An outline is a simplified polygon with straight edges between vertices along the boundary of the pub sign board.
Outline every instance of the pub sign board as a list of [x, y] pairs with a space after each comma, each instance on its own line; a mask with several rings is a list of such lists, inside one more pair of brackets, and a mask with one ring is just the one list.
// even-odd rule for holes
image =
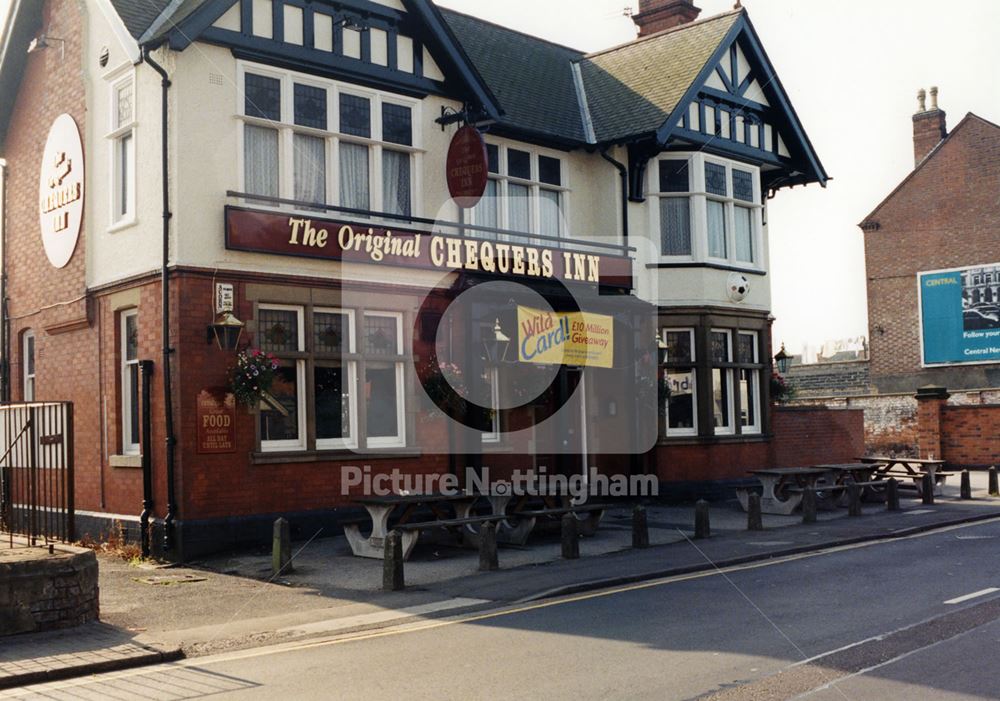
[[50, 263], [57, 268], [62, 268], [69, 262], [75, 250], [82, 225], [84, 201], [84, 158], [83, 147], [78, 127], [72, 116], [64, 113], [57, 117], [50, 128], [43, 154], [39, 178], [39, 222], [43, 246]]
[[225, 211], [226, 227], [226, 248], [232, 250], [444, 271], [469, 271], [504, 276], [588, 283], [628, 289], [632, 287], [632, 260], [624, 256], [587, 253], [519, 243], [460, 237], [407, 229], [399, 229], [312, 217], [307, 217], [228, 206]]
[[486, 144], [479, 131], [470, 124], [458, 130], [451, 141], [446, 159], [447, 183], [451, 197], [461, 208], [474, 208], [484, 195], [488, 178], [488, 158]]
[[202, 454], [218, 454], [235, 452], [236, 403], [234, 395], [223, 388], [210, 388], [201, 390], [197, 397], [197, 453]]

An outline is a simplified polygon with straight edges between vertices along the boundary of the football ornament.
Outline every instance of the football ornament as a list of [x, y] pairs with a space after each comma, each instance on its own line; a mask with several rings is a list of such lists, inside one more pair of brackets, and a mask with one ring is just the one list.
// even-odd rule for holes
[[728, 276], [727, 283], [727, 291], [729, 299], [733, 302], [738, 303], [744, 301], [750, 290], [750, 281], [746, 276], [740, 273], [734, 272]]

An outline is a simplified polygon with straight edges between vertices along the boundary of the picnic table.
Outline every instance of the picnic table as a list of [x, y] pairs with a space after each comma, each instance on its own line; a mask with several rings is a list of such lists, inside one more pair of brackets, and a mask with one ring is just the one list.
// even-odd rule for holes
[[833, 475], [834, 483], [840, 485], [845, 485], [849, 482], [866, 485], [862, 488], [861, 499], [867, 501], [885, 501], [885, 488], [875, 485], [871, 485], [880, 468], [879, 463], [860, 462], [856, 463], [845, 463], [816, 465], [815, 468], [826, 470]]
[[[825, 478], [829, 479], [830, 470], [808, 467], [793, 467], [791, 468], [771, 468], [751, 470], [748, 472], [757, 477], [763, 488], [761, 499], [761, 511], [768, 514], [789, 515], [801, 505], [804, 489], [815, 488], [821, 479]], [[748, 510], [749, 489], [737, 489], [737, 495], [744, 510]]]
[[[509, 516], [505, 520], [498, 523], [497, 538], [499, 542], [523, 545], [534, 528], [539, 517], [560, 516], [569, 510], [579, 522], [580, 533], [585, 536], [595, 535], [604, 512], [603, 508], [596, 508], [572, 510], [571, 495], [563, 491], [558, 481], [541, 479], [522, 493], [491, 493], [485, 495], [491, 509], [491, 514]], [[537, 508], [540, 501], [542, 508]]]
[[945, 461], [941, 459], [937, 459], [885, 456], [860, 456], [859, 460], [864, 463], [879, 465], [877, 475], [882, 478], [910, 479], [915, 485], [919, 495], [922, 491], [922, 479], [924, 474], [930, 474], [933, 482], [935, 495], [941, 495], [947, 478], [951, 474], [943, 472]]
[[[366, 509], [371, 521], [370, 534], [366, 537], [360, 533], [364, 520], [344, 523], [344, 532], [354, 556], [384, 559], [384, 540], [389, 531], [388, 523], [395, 512], [398, 516], [396, 524], [407, 524], [419, 510], [429, 509], [437, 520], [467, 519], [478, 496], [474, 494], [398, 494], [394, 495], [357, 497], [353, 501]], [[419, 530], [405, 530], [400, 532], [404, 559], [408, 558], [419, 536]]]

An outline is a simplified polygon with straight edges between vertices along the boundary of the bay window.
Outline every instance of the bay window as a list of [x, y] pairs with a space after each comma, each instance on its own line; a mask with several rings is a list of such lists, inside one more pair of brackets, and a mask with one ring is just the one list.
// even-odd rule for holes
[[268, 399], [261, 405], [259, 423], [260, 448], [263, 452], [403, 447], [406, 443], [405, 414], [405, 363], [402, 313], [263, 303], [257, 309], [257, 342], [261, 349], [274, 354], [281, 362]]
[[308, 205], [338, 205], [345, 208], [410, 216], [416, 199], [415, 162], [419, 155], [413, 128], [415, 110], [419, 109], [419, 101], [309, 76], [241, 63], [238, 71], [243, 90], [240, 112], [242, 143], [242, 189], [249, 194], [291, 199], [299, 209], [313, 209]]
[[[738, 367], [737, 370], [739, 381], [740, 422], [741, 433], [761, 433], [760, 402], [760, 369], [753, 367]], [[756, 332], [738, 331], [737, 336], [737, 361], [741, 366], [750, 365], [756, 366], [759, 362], [759, 352]]]
[[667, 329], [662, 331], [664, 341], [667, 347], [666, 366], [663, 371], [668, 391], [666, 399], [666, 432], [667, 436], [688, 435], [697, 435], [697, 402], [694, 329]]
[[713, 329], [710, 333], [710, 345], [712, 392], [713, 426], [717, 435], [734, 433], [733, 408], [732, 332], [728, 330], [719, 330]]
[[657, 205], [651, 209], [655, 228], [659, 231], [662, 258], [713, 262], [757, 268], [761, 267], [762, 206], [759, 185], [759, 170], [755, 167], [700, 153], [690, 154], [669, 153], [660, 158], [651, 178], [650, 191]]

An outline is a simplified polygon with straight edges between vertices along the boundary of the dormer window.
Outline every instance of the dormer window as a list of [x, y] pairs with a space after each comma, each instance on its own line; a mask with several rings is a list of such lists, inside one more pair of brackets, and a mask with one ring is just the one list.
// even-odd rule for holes
[[761, 251], [762, 209], [759, 181], [759, 171], [756, 167], [703, 154], [671, 154], [659, 158], [657, 169], [652, 169], [650, 190], [657, 206], [653, 206], [653, 214], [659, 234], [662, 258], [689, 261], [703, 261], [758, 268], [762, 265]]

